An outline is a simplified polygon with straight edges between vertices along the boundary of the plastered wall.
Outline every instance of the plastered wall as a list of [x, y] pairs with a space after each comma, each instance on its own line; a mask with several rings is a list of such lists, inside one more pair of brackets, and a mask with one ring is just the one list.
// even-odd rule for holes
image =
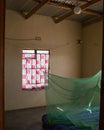
[[83, 70], [82, 75], [83, 77], [87, 77], [95, 74], [100, 70], [101, 70], [102, 60], [102, 41], [103, 31], [103, 27], [102, 22], [98, 22], [93, 24], [92, 24], [83, 28], [83, 53], [82, 52], [83, 56], [82, 63], [83, 64], [82, 69], [83, 67], [82, 72]]
[[[5, 110], [11, 110], [25, 108], [33, 107], [42, 106], [46, 105], [45, 100], [45, 94], [44, 90], [38, 91], [23, 91], [21, 88], [21, 59], [21, 55], [22, 49], [49, 49], [50, 51], [50, 72], [56, 74], [67, 77], [79, 77], [81, 73], [81, 62], [82, 54], [81, 56], [82, 45], [77, 44], [77, 39], [81, 39], [82, 37], [82, 28], [80, 23], [69, 21], [64, 20], [64, 21], [58, 24], [55, 24], [51, 18], [46, 16], [33, 15], [33, 16], [26, 20], [21, 15], [16, 12], [8, 10], [6, 12], [6, 17], [5, 38]], [[41, 40], [34, 40], [37, 36], [41, 38]]]

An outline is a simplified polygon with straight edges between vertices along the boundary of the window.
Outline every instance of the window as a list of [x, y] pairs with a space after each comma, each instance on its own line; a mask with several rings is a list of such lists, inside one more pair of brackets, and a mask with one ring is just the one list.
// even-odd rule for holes
[[22, 50], [22, 89], [42, 89], [44, 88], [46, 84], [45, 83], [45, 73], [49, 74], [48, 73], [49, 69], [49, 51], [47, 50]]

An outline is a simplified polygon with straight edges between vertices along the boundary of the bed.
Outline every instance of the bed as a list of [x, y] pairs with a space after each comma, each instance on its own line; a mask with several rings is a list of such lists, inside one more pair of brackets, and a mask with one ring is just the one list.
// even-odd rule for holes
[[64, 114], [59, 115], [55, 113], [52, 113], [48, 115], [49, 114], [45, 114], [42, 116], [42, 120], [43, 128], [46, 130], [98, 130], [99, 128], [99, 107], [97, 106], [89, 109], [87, 107], [86, 111], [85, 109], [81, 110], [70, 111], [64, 112]]
[[46, 100], [46, 115], [45, 113], [42, 117], [42, 121], [43, 127], [45, 130], [98, 130], [99, 128], [99, 119], [100, 93], [100, 86], [101, 76], [101, 72], [100, 70], [97, 74], [91, 77], [85, 78], [67, 78], [56, 75], [50, 74], [48, 76], [49, 83], [47, 87], [45, 88]]

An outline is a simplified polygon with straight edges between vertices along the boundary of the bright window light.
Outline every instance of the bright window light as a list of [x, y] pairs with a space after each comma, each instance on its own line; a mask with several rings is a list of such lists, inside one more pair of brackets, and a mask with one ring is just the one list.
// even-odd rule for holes
[[49, 51], [45, 50], [22, 50], [22, 89], [26, 89], [24, 90], [31, 89], [42, 89], [46, 86], [47, 82], [47, 80], [45, 80], [45, 73], [48, 74], [49, 70]]

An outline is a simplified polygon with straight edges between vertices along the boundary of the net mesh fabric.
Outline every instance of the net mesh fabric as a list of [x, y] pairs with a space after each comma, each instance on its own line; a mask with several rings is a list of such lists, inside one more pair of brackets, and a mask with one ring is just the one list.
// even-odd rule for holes
[[51, 125], [54, 124], [73, 124], [82, 128], [84, 128], [84, 130], [96, 130], [98, 126], [99, 122], [99, 114], [100, 96], [100, 84], [101, 76], [101, 72], [100, 70], [97, 74], [91, 77], [85, 78], [65, 78], [57, 75], [49, 74], [48, 77], [49, 83], [47, 87], [45, 88], [46, 100], [47, 107], [46, 108], [47, 119], [47, 123]]

